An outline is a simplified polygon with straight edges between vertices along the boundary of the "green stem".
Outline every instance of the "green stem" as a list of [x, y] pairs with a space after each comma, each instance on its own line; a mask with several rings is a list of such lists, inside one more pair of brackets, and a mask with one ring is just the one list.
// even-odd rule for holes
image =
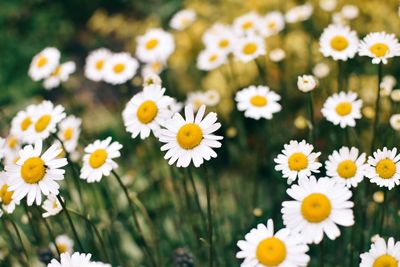
[[[19, 242], [23, 251], [24, 255], [26, 258], [27, 262], [29, 262], [29, 257], [27, 251], [25, 247], [19, 230], [17, 226], [14, 222], [13, 220], [9, 219], [10, 222], [17, 236]], [[29, 267], [29, 264], [28, 265]]]
[[195, 194], [195, 200], [198, 211], [202, 219], [203, 227], [205, 229], [207, 228], [206, 219], [201, 207], [200, 200], [200, 196], [197, 189], [194, 179], [192, 171], [190, 167], [188, 168], [186, 168], [187, 174], [191, 183], [193, 190]]
[[388, 193], [387, 190], [384, 190], [383, 192], [383, 196], [384, 198], [382, 203], [381, 214], [379, 228], [379, 235], [382, 236], [383, 232], [384, 224], [385, 220], [385, 216], [386, 206], [387, 201], [386, 201]]
[[[61, 253], [57, 245], [55, 236], [52, 231], [50, 226], [46, 219], [47, 218], [45, 218], [41, 216], [40, 216], [45, 225], [45, 226], [50, 237], [51, 241], [54, 245], [56, 250], [59, 257], [61, 256]], [[39, 212], [40, 215], [40, 211], [38, 207], [38, 206], [36, 206]]]
[[151, 251], [149, 246], [148, 246], [147, 242], [144, 237], [144, 234], [135, 210], [133, 204], [132, 200], [129, 194], [128, 190], [117, 173], [113, 170], [112, 171], [113, 175], [114, 175], [122, 189], [127, 200], [132, 216], [134, 220], [135, 227], [136, 227], [139, 234], [139, 236], [143, 244], [145, 252], [146, 252], [148, 257], [149, 257], [151, 263], [154, 267], [158, 266], [153, 256], [154, 255]]
[[213, 224], [212, 219], [211, 200], [211, 195], [209, 179], [207, 173], [205, 176], [206, 191], [207, 199], [207, 207], [208, 227], [208, 233], [209, 253], [209, 267], [213, 267], [214, 263], [213, 242]]
[[381, 97], [380, 90], [380, 86], [382, 79], [382, 63], [379, 63], [378, 66], [378, 84], [376, 101], [375, 106], [375, 114], [373, 126], [373, 132], [370, 150], [371, 155], [375, 149], [376, 142], [377, 136], [378, 127], [379, 123], [380, 109], [380, 95]]

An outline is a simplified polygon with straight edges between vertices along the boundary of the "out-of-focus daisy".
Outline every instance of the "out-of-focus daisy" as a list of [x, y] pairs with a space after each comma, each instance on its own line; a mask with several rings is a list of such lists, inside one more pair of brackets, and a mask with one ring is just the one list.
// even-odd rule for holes
[[324, 117], [335, 125], [340, 125], [341, 128], [350, 127], [355, 127], [356, 123], [355, 119], [359, 119], [363, 116], [361, 114], [362, 100], [357, 98], [357, 94], [353, 92], [339, 92], [341, 93], [336, 93], [328, 98], [325, 102], [321, 111]]
[[204, 94], [204, 99], [206, 106], [211, 106], [209, 107], [215, 106], [219, 103], [221, 98], [219, 93], [216, 90], [210, 89], [211, 90], [207, 90]]
[[183, 30], [187, 28], [192, 25], [196, 18], [196, 13], [194, 10], [190, 9], [183, 9], [176, 13], [175, 14], [172, 18], [170, 22], [170, 27], [176, 30]]
[[74, 62], [70, 61], [68, 61], [56, 67], [56, 68], [50, 75], [50, 76], [45, 79], [43, 85], [45, 89], [49, 90], [58, 87], [61, 83], [62, 82], [66, 82], [69, 78], [70, 75], [75, 72], [76, 68], [76, 66]]
[[104, 74], [103, 78], [105, 82], [115, 85], [124, 83], [133, 78], [136, 73], [139, 66], [139, 62], [128, 53], [123, 52], [121, 53], [115, 53], [111, 56], [107, 60], [104, 65], [104, 71], [103, 69]]
[[375, 242], [371, 244], [370, 250], [360, 255], [361, 260], [360, 267], [395, 267], [399, 266], [400, 258], [400, 242], [395, 241], [393, 237], [389, 237], [387, 244], [383, 238], [378, 238]]
[[326, 63], [322, 62], [316, 64], [313, 69], [313, 74], [314, 76], [320, 79], [327, 77], [330, 72], [330, 68], [329, 67]]
[[342, 13], [343, 17], [349, 20], [352, 20], [358, 17], [359, 13], [359, 8], [357, 6], [353, 5], [344, 5], [341, 10], [341, 15]]
[[351, 200], [352, 193], [344, 184], [338, 183], [334, 180], [329, 178], [321, 178], [317, 180], [313, 175], [309, 178], [305, 177], [300, 177], [298, 183], [287, 190], [287, 194], [295, 200], [291, 201], [283, 201], [282, 215], [284, 223], [288, 228], [295, 232], [299, 232], [303, 237], [304, 242], [317, 244], [321, 242], [325, 234], [329, 239], [333, 240], [340, 236], [340, 231], [337, 225], [346, 226], [351, 226], [355, 223], [352, 208], [354, 204]]
[[33, 127], [32, 122], [33, 117], [37, 112], [36, 113], [37, 106], [35, 105], [30, 105], [24, 110], [18, 112], [16, 116], [12, 119], [11, 125], [11, 129], [10, 131], [11, 135], [22, 141], [26, 142], [29, 136], [28, 134], [30, 129]]
[[59, 262], [57, 259], [52, 259], [50, 263], [46, 266], [49, 267], [92, 267], [90, 259], [91, 258], [91, 254], [87, 254], [76, 252], [71, 255], [70, 253], [66, 252], [61, 254]]
[[385, 96], [389, 96], [396, 84], [396, 82], [397, 82], [395, 77], [391, 75], [385, 75], [382, 79], [381, 83], [380, 84], [380, 91], [381, 95]]
[[348, 20], [343, 16], [341, 12], [336, 12], [332, 14], [332, 23], [336, 25], [348, 25]]
[[241, 266], [245, 267], [248, 266], [269, 266], [282, 267], [287, 266], [306, 267], [310, 259], [310, 257], [306, 254], [308, 250], [308, 246], [304, 244], [300, 235], [292, 232], [286, 228], [281, 229], [275, 233], [273, 221], [269, 219], [266, 225], [262, 224], [258, 224], [256, 228], [251, 229], [250, 232], [245, 235], [245, 240], [241, 240], [237, 242], [237, 246], [241, 249], [236, 255], [237, 258], [244, 260]]
[[142, 76], [145, 76], [151, 74], [159, 74], [163, 71], [166, 66], [164, 62], [158, 61], [153, 61], [155, 62], [146, 63], [143, 67], [141, 72]]
[[4, 211], [9, 214], [13, 213], [15, 209], [16, 205], [19, 205], [19, 201], [14, 200], [13, 197], [13, 191], [9, 189], [9, 183], [10, 179], [11, 178], [7, 177], [6, 172], [2, 171], [0, 173], [0, 201], [3, 211]]
[[126, 130], [131, 134], [132, 138], [136, 138], [138, 135], [142, 139], [148, 138], [151, 132], [156, 136], [160, 128], [160, 126], [163, 122], [171, 117], [171, 113], [168, 107], [171, 101], [170, 97], [164, 95], [165, 89], [158, 85], [151, 85], [144, 88], [143, 91], [135, 95], [127, 104], [122, 114]]
[[314, 148], [313, 145], [309, 144], [304, 140], [300, 142], [294, 140], [290, 140], [289, 144], [285, 144], [281, 154], [278, 155], [274, 160], [277, 164], [274, 169], [282, 172], [283, 178], [287, 178], [289, 184], [296, 180], [297, 177], [301, 178], [310, 176], [313, 173], [319, 173], [319, 169], [322, 165], [321, 163], [317, 162], [317, 158], [320, 156], [321, 152], [312, 152]]
[[232, 26], [234, 31], [237, 35], [244, 35], [253, 34], [257, 31], [258, 25], [260, 22], [260, 16], [255, 12], [249, 12], [245, 14], [240, 16], [235, 19]]
[[160, 85], [162, 84], [162, 80], [161, 80], [160, 76], [154, 73], [147, 73], [143, 78], [143, 85], [144, 87], [152, 85]]
[[58, 157], [62, 151], [59, 145], [54, 144], [42, 154], [42, 141], [40, 140], [35, 142], [35, 146], [29, 145], [23, 147], [19, 154], [20, 157], [16, 163], [17, 164], [6, 165], [6, 173], [9, 178], [9, 190], [14, 191], [13, 198], [15, 201], [19, 201], [27, 196], [27, 204], [31, 206], [35, 200], [36, 205], [40, 205], [42, 201], [42, 193], [45, 195], [53, 194], [58, 195], [59, 191], [59, 184], [56, 182], [64, 179], [65, 170], [61, 169], [63, 167], [67, 164], [67, 159]]
[[68, 152], [74, 152], [77, 146], [80, 133], [81, 119], [74, 117], [76, 116], [70, 115], [59, 123], [59, 130], [57, 136], [58, 134], [59, 139], [63, 141], [65, 148]]
[[400, 89], [394, 89], [390, 94], [391, 99], [395, 102], [399, 102], [400, 100]]
[[219, 50], [224, 53], [227, 54], [233, 51], [233, 48], [235, 44], [235, 42], [237, 38], [232, 29], [230, 26], [218, 23], [216, 23], [209, 29], [203, 34], [202, 40], [206, 47]]
[[369, 165], [365, 164], [366, 158], [366, 154], [364, 153], [360, 154], [358, 149], [354, 147], [349, 148], [347, 147], [343, 147], [338, 150], [340, 151], [335, 151], [330, 155], [325, 163], [325, 167], [327, 172], [327, 176], [331, 177], [339, 183], [344, 183], [348, 187], [357, 187], [358, 183], [362, 181], [364, 177], [366, 169]]
[[248, 35], [248, 36], [238, 39], [236, 45], [235, 43], [234, 51], [234, 55], [236, 59], [245, 63], [255, 59], [261, 55], [265, 55], [266, 53], [265, 44], [264, 46], [264, 41], [261, 37], [254, 35]]
[[[54, 243], [50, 243], [50, 248], [56, 255], [57, 251], [61, 254], [66, 253], [72, 254], [73, 252], [74, 241], [69, 237], [66, 235], [60, 235], [55, 238], [55, 246], [54, 244]], [[55, 247], [56, 244], [57, 248]], [[71, 266], [74, 267], [76, 266]]]
[[353, 58], [357, 52], [359, 43], [358, 38], [356, 32], [351, 30], [348, 26], [336, 25], [332, 24], [325, 28], [320, 38], [320, 50], [322, 54], [326, 57], [331, 57], [335, 60], [339, 60], [346, 61], [350, 58]]
[[137, 43], [136, 56], [140, 61], [148, 63], [156, 61], [166, 62], [175, 49], [175, 45], [174, 40], [171, 34], [159, 28], [154, 28], [147, 31], [144, 35], [137, 37]]
[[164, 125], [165, 129], [160, 130], [160, 135], [159, 139], [162, 143], [166, 143], [161, 147], [161, 151], [167, 151], [164, 158], [167, 160], [170, 165], [176, 163], [177, 167], [188, 167], [192, 161], [196, 168], [203, 164], [205, 159], [206, 160], [217, 157], [217, 155], [213, 149], [221, 146], [220, 140], [224, 137], [213, 134], [221, 127], [221, 124], [217, 122], [217, 114], [213, 112], [208, 113], [204, 118], [205, 110], [205, 105], [201, 106], [195, 116], [191, 105], [185, 106], [185, 118], [178, 113], [175, 113], [173, 117], [165, 122]]
[[285, 51], [283, 49], [279, 48], [275, 48], [269, 52], [269, 57], [271, 61], [275, 62], [279, 62], [285, 59], [286, 55]]
[[83, 160], [83, 165], [81, 171], [80, 178], [87, 181], [88, 183], [99, 182], [103, 176], [109, 176], [112, 170], [118, 167], [118, 164], [113, 160], [121, 156], [120, 151], [119, 151], [122, 147], [122, 145], [115, 141], [111, 143], [112, 139], [109, 137], [104, 140], [97, 140], [93, 143], [88, 145], [84, 150], [86, 154], [84, 155]]
[[24, 139], [29, 143], [34, 143], [37, 139], [43, 140], [47, 138], [51, 133], [55, 133], [57, 124], [63, 119], [64, 119], [66, 115], [64, 109], [61, 105], [54, 106], [52, 102], [48, 101], [44, 101], [37, 106], [34, 114], [32, 114], [32, 127], [29, 128], [27, 133]]
[[379, 149], [373, 153], [373, 156], [368, 156], [368, 163], [369, 165], [366, 172], [366, 176], [370, 179], [371, 182], [376, 184], [381, 187], [386, 187], [390, 190], [396, 185], [400, 185], [400, 155], [397, 154], [397, 147], [390, 150], [385, 147], [381, 150]]
[[245, 117], [253, 118], [257, 120], [263, 118], [270, 120], [273, 116], [273, 114], [278, 112], [281, 110], [281, 106], [278, 102], [281, 98], [278, 94], [272, 91], [266, 86], [251, 86], [241, 90], [236, 93], [235, 100], [237, 103], [237, 107], [239, 111], [245, 111]]
[[256, 26], [258, 31], [263, 37], [267, 37], [272, 36], [277, 34], [284, 29], [285, 24], [284, 17], [281, 12], [277, 11], [273, 11], [265, 15], [264, 17], [260, 18], [259, 22]]
[[336, 8], [337, 4], [337, 0], [320, 0], [319, 3], [320, 8], [325, 11], [330, 12], [334, 10]]
[[317, 87], [318, 83], [317, 79], [312, 75], [301, 75], [303, 76], [298, 76], [297, 82], [297, 86], [299, 90], [305, 93], [312, 91]]
[[52, 72], [56, 69], [59, 64], [60, 56], [60, 52], [57, 48], [51, 47], [47, 47], [39, 53], [33, 57], [30, 66], [28, 73], [32, 80], [37, 81], [41, 80], [50, 76]]
[[396, 131], [400, 131], [400, 114], [393, 114], [390, 118], [390, 124], [392, 128]]
[[209, 71], [215, 69], [224, 64], [227, 60], [226, 54], [216, 49], [207, 49], [200, 52], [200, 53], [197, 59], [197, 67], [201, 70]]
[[196, 91], [194, 92], [189, 92], [187, 96], [186, 105], [191, 105], [195, 112], [196, 111], [203, 105], [206, 105], [207, 99], [206, 101], [204, 92], [200, 91]]
[[310, 18], [313, 12], [313, 7], [311, 4], [307, 3], [307, 4], [296, 6], [292, 8], [286, 12], [285, 17], [287, 23], [295, 23], [304, 21]]
[[394, 34], [388, 34], [384, 32], [374, 32], [367, 35], [360, 43], [358, 51], [360, 56], [367, 56], [372, 58], [372, 64], [378, 64], [382, 62], [383, 64], [387, 64], [387, 60], [396, 56], [400, 56], [400, 45], [397, 39]]
[[168, 108], [171, 112], [171, 118], [172, 116], [172, 115], [176, 113], [181, 112], [181, 111], [183, 108], [184, 104], [178, 101], [174, 98], [173, 97], [170, 103], [169, 102]]
[[87, 78], [94, 81], [99, 81], [103, 80], [104, 76], [104, 65], [105, 63], [112, 54], [108, 49], [103, 48], [99, 48], [91, 52], [86, 59], [86, 61], [84, 71], [86, 78]]
[[43, 218], [47, 218], [48, 217], [57, 215], [62, 209], [62, 205], [61, 204], [57, 198], [57, 196], [53, 194], [49, 194], [47, 197], [47, 199], [43, 202], [42, 207], [45, 211], [42, 215]]

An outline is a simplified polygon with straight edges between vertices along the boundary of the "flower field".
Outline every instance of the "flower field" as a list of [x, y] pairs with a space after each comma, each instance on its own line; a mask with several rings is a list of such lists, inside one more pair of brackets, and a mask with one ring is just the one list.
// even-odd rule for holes
[[233, 0], [59, 1], [38, 0], [34, 1], [7, 1], [0, 3], [1, 43], [4, 52], [0, 64], [0, 267], [164, 267], [295, 267], [318, 266], [400, 267], [400, 199], [397, 195], [400, 184], [400, 152], [398, 148], [400, 127], [399, 44], [400, 3], [394, 0], [378, 1], [311, 0], [237, 1]]

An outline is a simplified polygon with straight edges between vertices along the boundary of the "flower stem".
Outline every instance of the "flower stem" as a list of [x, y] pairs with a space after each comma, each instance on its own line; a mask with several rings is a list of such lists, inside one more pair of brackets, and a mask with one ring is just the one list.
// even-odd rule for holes
[[384, 190], [383, 192], [383, 196], [384, 198], [382, 204], [381, 214], [379, 228], [379, 235], [382, 236], [383, 232], [385, 217], [386, 205], [387, 201], [386, 201], [388, 194], [387, 190]]
[[62, 198], [58, 195], [57, 196], [58, 201], [61, 203], [64, 213], [65, 211], [66, 216], [71, 228], [76, 241], [77, 241], [78, 247], [80, 251], [83, 251], [83, 247], [80, 240], [77, 232], [70, 215], [68, 210], [66, 207], [65, 203]]
[[377, 134], [379, 122], [380, 108], [380, 95], [381, 97], [380, 90], [380, 86], [382, 79], [382, 63], [381, 63], [379, 64], [378, 65], [378, 84], [376, 101], [375, 106], [375, 114], [373, 126], [373, 132], [370, 150], [371, 155], [375, 149]]
[[[9, 219], [9, 221], [11, 224], [17, 236], [18, 240], [19, 241], [25, 257], [26, 257], [27, 262], [29, 262], [29, 257], [27, 251], [25, 247], [22, 239], [21, 236], [20, 232], [17, 226], [14, 222], [13, 220]], [[29, 266], [29, 264], [26, 265]]]
[[186, 168], [187, 172], [187, 176], [188, 176], [192, 186], [193, 190], [195, 194], [195, 200], [197, 208], [202, 219], [203, 227], [207, 232], [207, 228], [206, 219], [201, 207], [200, 201], [200, 197], [196, 186], [191, 168], [189, 167], [190, 168]]
[[209, 253], [209, 267], [213, 267], [214, 263], [213, 242], [213, 224], [212, 219], [211, 200], [211, 195], [209, 179], [207, 173], [205, 176], [206, 191], [207, 199], [207, 207], [208, 227], [208, 233]]
[[139, 236], [143, 244], [144, 248], [145, 251], [150, 260], [152, 265], [156, 267], [158, 266], [148, 245], [146, 240], [145, 240], [143, 231], [141, 227], [135, 210], [133, 204], [132, 200], [129, 194], [128, 190], [117, 173], [113, 170], [112, 171], [113, 175], [114, 175], [122, 189], [127, 200], [132, 216], [134, 220], [135, 227], [136, 227], [139, 234]]
[[318, 266], [320, 267], [324, 267], [324, 241], [322, 240], [319, 245], [319, 262]]
[[[50, 237], [51, 241], [54, 245], [58, 255], [60, 258], [61, 254], [60, 251], [57, 245], [55, 236], [52, 231], [50, 226], [45, 217], [40, 216], [40, 217], [44, 223], [47, 231]], [[40, 215], [41, 212], [38, 206], [36, 206], [37, 209]]]

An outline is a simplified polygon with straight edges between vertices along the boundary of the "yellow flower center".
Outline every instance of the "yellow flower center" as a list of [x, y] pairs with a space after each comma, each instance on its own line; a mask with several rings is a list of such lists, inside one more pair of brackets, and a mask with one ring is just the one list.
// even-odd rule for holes
[[158, 45], [159, 41], [156, 39], [150, 39], [146, 44], [146, 48], [149, 50], [153, 49]]
[[89, 162], [90, 166], [95, 169], [100, 167], [104, 164], [106, 160], [108, 155], [106, 150], [104, 149], [97, 149], [90, 155]]
[[38, 157], [31, 157], [25, 161], [21, 167], [21, 175], [25, 182], [29, 184], [33, 184], [37, 183], [42, 180], [45, 174], [46, 170], [45, 162], [40, 158]]
[[43, 56], [45, 55], [40, 55], [37, 60], [37, 67], [40, 68], [44, 67], [47, 63], [48, 61], [47, 57]]
[[263, 240], [258, 244], [256, 252], [256, 256], [258, 260], [262, 265], [269, 266], [276, 266], [283, 262], [285, 260], [286, 256], [286, 247], [284, 243], [279, 239], [275, 237], [271, 237]]
[[9, 205], [11, 203], [12, 199], [13, 192], [12, 191], [8, 191], [8, 186], [4, 184], [0, 190], [0, 198], [3, 204], [5, 205]]
[[95, 65], [95, 67], [98, 71], [102, 70], [104, 64], [104, 60], [102, 59], [101, 59], [97, 61]]
[[7, 141], [8, 146], [10, 149], [14, 149], [18, 143], [18, 141], [15, 137], [11, 136], [10, 136]]
[[344, 160], [338, 164], [337, 171], [340, 177], [346, 179], [354, 177], [355, 173], [356, 175], [357, 168], [356, 164], [351, 160]]
[[72, 127], [67, 127], [69, 128], [66, 128], [63, 134], [64, 140], [68, 140], [67, 141], [71, 139], [73, 136], [73, 131]]
[[211, 56], [210, 54], [209, 61], [209, 62], [213, 62], [217, 60], [218, 56], [216, 54], [212, 54]]
[[393, 256], [386, 254], [385, 254], [381, 256], [377, 257], [372, 266], [373, 267], [396, 267], [398, 266], [398, 262], [397, 261]]
[[57, 248], [60, 253], [61, 254], [67, 252], [67, 248], [68, 249], [66, 245], [64, 244], [57, 244]]
[[301, 205], [301, 212], [304, 218], [308, 221], [314, 223], [318, 223], [328, 218], [331, 212], [332, 208], [330, 200], [323, 194], [319, 193], [312, 193], [303, 199], [303, 201]]
[[262, 107], [267, 105], [268, 101], [266, 97], [260, 95], [256, 95], [252, 97], [251, 97], [250, 101], [252, 105], [253, 105], [257, 107]]
[[243, 48], [243, 53], [247, 55], [250, 55], [255, 53], [257, 49], [257, 45], [254, 43], [247, 43]]
[[125, 69], [125, 65], [121, 63], [117, 63], [119, 64], [114, 65], [113, 70], [115, 73], [120, 73], [124, 71]]
[[331, 39], [331, 43], [330, 41], [331, 46], [334, 50], [341, 51], [345, 50], [348, 47], [349, 43], [347, 39], [343, 36], [338, 35]]
[[373, 45], [372, 45], [369, 49], [371, 53], [375, 55], [377, 57], [382, 57], [386, 55], [389, 50], [389, 48], [386, 44], [382, 43], [377, 43]]
[[277, 25], [275, 21], [272, 21], [268, 23], [267, 26], [270, 30], [272, 30], [276, 29]]
[[308, 159], [306, 155], [300, 152], [295, 152], [297, 153], [294, 153], [289, 157], [288, 162], [289, 168], [293, 171], [299, 171], [304, 169], [307, 168], [308, 164]]
[[26, 131], [28, 128], [32, 123], [32, 122], [30, 118], [31, 117], [27, 117], [22, 121], [20, 126], [22, 131]]
[[148, 101], [144, 101], [139, 107], [137, 111], [137, 115], [138, 119], [141, 123], [145, 124], [149, 123], [154, 120], [154, 119], [157, 115], [158, 111], [158, 108], [155, 102], [151, 100], [146, 100]]
[[345, 116], [351, 113], [352, 109], [352, 107], [351, 103], [347, 102], [342, 102], [337, 105], [335, 109], [338, 115], [343, 116]]
[[396, 172], [396, 164], [390, 159], [383, 159], [379, 161], [376, 166], [376, 171], [381, 178], [385, 179], [389, 179], [393, 177], [393, 176]]
[[227, 39], [223, 39], [221, 40], [220, 40], [218, 45], [219, 45], [220, 48], [225, 48], [229, 45], [229, 41]]
[[61, 66], [59, 66], [61, 65], [57, 66], [55, 70], [53, 71], [51, 75], [54, 76], [58, 76], [61, 72]]
[[251, 29], [253, 26], [253, 22], [252, 21], [248, 21], [242, 24], [242, 28], [245, 30]]
[[40, 117], [35, 124], [35, 128], [36, 132], [41, 132], [45, 130], [51, 121], [52, 118], [51, 115], [47, 114]]
[[161, 70], [162, 66], [161, 62], [156, 61], [152, 63], [151, 62], [151, 66], [150, 64], [152, 70], [155, 72], [159, 72]]
[[177, 141], [182, 148], [187, 149], [192, 149], [198, 146], [201, 142], [203, 138], [203, 134], [201, 128], [196, 124], [192, 123], [188, 123], [188, 124], [183, 125], [179, 130], [177, 134]]

